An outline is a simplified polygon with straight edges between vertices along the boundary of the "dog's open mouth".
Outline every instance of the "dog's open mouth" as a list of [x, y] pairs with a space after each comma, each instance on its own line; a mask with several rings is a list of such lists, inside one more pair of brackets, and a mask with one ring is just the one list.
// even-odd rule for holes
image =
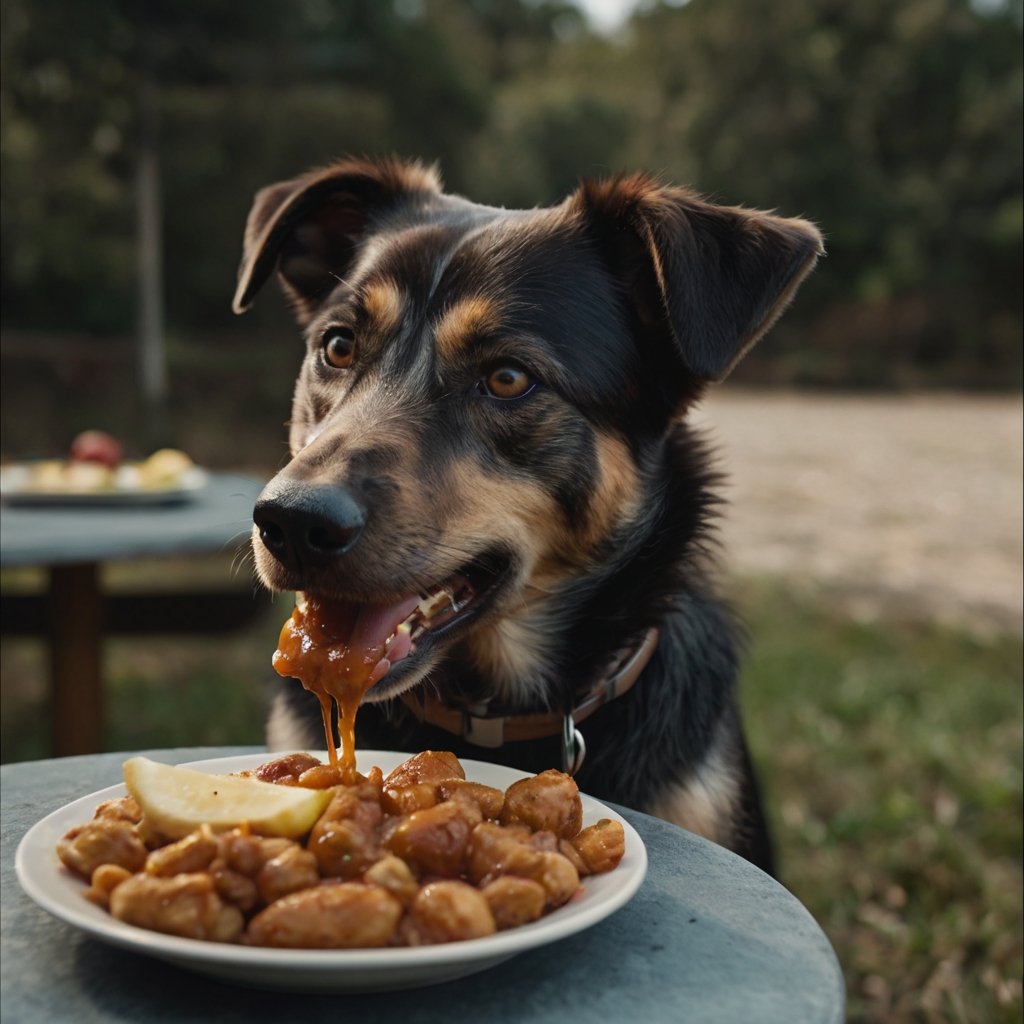
[[359, 665], [369, 673], [366, 680], [367, 690], [381, 682], [398, 663], [417, 651], [424, 651], [457, 632], [491, 605], [510, 573], [511, 561], [507, 556], [491, 553], [473, 561], [442, 581], [403, 598], [380, 602], [358, 602], [334, 599], [315, 593], [298, 594], [297, 606], [304, 615], [308, 607], [315, 607], [315, 621], [302, 644], [305, 649], [316, 647], [335, 652], [328, 659], [336, 664]]
[[[320, 701], [331, 764], [355, 772], [354, 722], [357, 710], [366, 693], [391, 674], [392, 667], [399, 663], [407, 670], [410, 654], [429, 647], [484, 610], [492, 602], [511, 573], [511, 558], [493, 556], [476, 560], [448, 578], [413, 595], [391, 601], [359, 602], [332, 599], [313, 593], [297, 593], [296, 609], [283, 626], [272, 664], [279, 674], [296, 678]], [[341, 743], [341, 761], [333, 741], [332, 718], [336, 706]], [[394, 692], [402, 686], [392, 675], [387, 689]]]

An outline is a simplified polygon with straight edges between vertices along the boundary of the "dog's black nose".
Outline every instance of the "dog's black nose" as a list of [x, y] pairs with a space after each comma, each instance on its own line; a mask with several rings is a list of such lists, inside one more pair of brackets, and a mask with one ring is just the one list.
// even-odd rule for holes
[[257, 500], [253, 514], [262, 542], [271, 554], [286, 567], [297, 571], [305, 567], [327, 566], [355, 544], [365, 525], [364, 512], [345, 488], [310, 485], [288, 480], [271, 480]]

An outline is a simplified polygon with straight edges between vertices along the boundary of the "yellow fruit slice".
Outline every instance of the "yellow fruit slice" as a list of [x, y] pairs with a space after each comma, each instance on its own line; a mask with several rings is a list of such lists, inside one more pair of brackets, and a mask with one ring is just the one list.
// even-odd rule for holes
[[137, 468], [142, 486], [154, 488], [175, 484], [193, 465], [191, 458], [181, 451], [174, 449], [161, 449], [139, 464]]
[[142, 810], [144, 828], [172, 839], [182, 838], [206, 823], [216, 830], [223, 830], [247, 822], [253, 832], [263, 835], [296, 838], [308, 832], [324, 810], [332, 795], [331, 791], [273, 784], [251, 778], [207, 774], [190, 768], [167, 765], [136, 756], [123, 764], [125, 785]]

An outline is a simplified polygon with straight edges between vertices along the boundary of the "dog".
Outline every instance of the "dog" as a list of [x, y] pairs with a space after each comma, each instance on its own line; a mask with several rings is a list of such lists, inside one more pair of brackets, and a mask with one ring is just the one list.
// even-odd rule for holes
[[[306, 341], [289, 427], [291, 459], [269, 483], [255, 504], [252, 540], [258, 577], [270, 591], [295, 590], [345, 604], [375, 639], [384, 639], [424, 596], [441, 610], [413, 612], [413, 645], [367, 693], [356, 724], [359, 747], [402, 750], [442, 749], [535, 772], [554, 767], [575, 772], [581, 791], [662, 817], [727, 847], [771, 873], [772, 849], [736, 701], [742, 630], [714, 586], [714, 531], [720, 481], [708, 446], [685, 416], [713, 382], [721, 381], [782, 312], [823, 251], [822, 235], [809, 221], [718, 204], [642, 173], [585, 181], [559, 204], [525, 211], [490, 207], [444, 192], [436, 169], [396, 158], [347, 158], [258, 192], [247, 220], [234, 311], [243, 313], [272, 274], [279, 278]], [[276, 696], [267, 726], [272, 750], [323, 747], [320, 707], [295, 681]]]

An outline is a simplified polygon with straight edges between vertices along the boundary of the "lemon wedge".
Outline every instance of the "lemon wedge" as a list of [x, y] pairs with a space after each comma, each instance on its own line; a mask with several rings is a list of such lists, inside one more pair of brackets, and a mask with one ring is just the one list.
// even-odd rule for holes
[[123, 764], [125, 785], [142, 810], [144, 828], [172, 839], [182, 838], [205, 824], [216, 830], [224, 830], [247, 822], [253, 832], [263, 835], [296, 838], [308, 832], [324, 810], [332, 795], [330, 789], [320, 790], [274, 784], [247, 777], [212, 775], [185, 767], [171, 766], [135, 756]]

